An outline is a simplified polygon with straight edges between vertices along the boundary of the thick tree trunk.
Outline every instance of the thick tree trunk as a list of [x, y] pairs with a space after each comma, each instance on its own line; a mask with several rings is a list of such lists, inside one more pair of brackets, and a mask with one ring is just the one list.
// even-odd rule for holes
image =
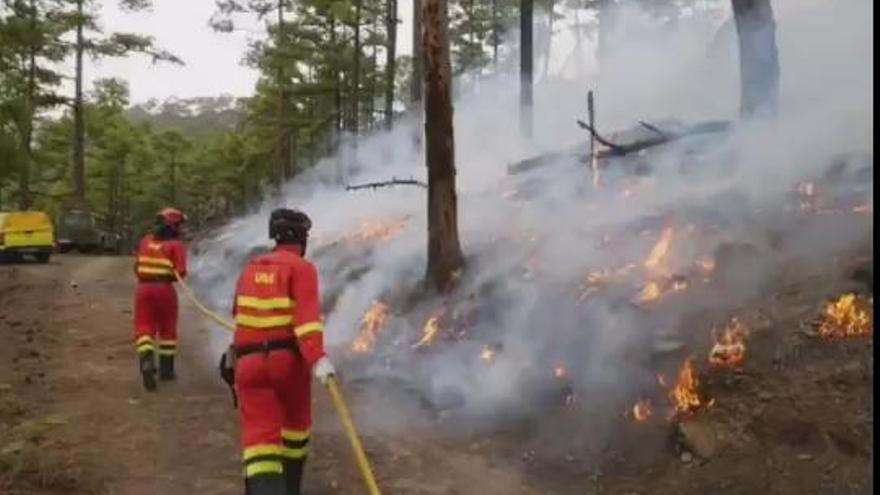
[[385, 117], [385, 126], [388, 131], [392, 130], [393, 126], [393, 111], [395, 84], [396, 66], [396, 52], [397, 30], [397, 0], [387, 0], [387, 8], [386, 29], [387, 33], [386, 62], [386, 74], [385, 103], [384, 107]]
[[73, 106], [74, 122], [73, 150], [72, 157], [73, 165], [72, 170], [74, 189], [73, 197], [75, 201], [81, 205], [85, 205], [86, 196], [85, 164], [84, 149], [85, 133], [83, 109], [83, 58], [85, 41], [83, 34], [83, 16], [84, 12], [83, 5], [84, 0], [77, 0], [77, 17], [75, 51], [75, 93]]
[[520, 123], [524, 136], [532, 137], [533, 127], [533, 11], [533, 0], [520, 0], [521, 9], [520, 20], [521, 36], [520, 53], [521, 57], [520, 64]]
[[449, 46], [444, 25], [445, 0], [422, 0], [422, 17], [424, 24], [422, 40], [425, 58], [425, 126], [426, 160], [428, 171], [428, 256], [427, 277], [438, 291], [447, 291], [452, 288], [458, 271], [463, 268], [464, 260], [459, 241], [457, 222], [457, 203], [455, 181], [455, 158], [451, 86], [452, 82]]
[[775, 22], [770, 0], [732, 0], [735, 24], [738, 36], [741, 78], [741, 103], [740, 110], [741, 116], [746, 118], [761, 115], [774, 115], [778, 108], [779, 82], [780, 72], [775, 32]]

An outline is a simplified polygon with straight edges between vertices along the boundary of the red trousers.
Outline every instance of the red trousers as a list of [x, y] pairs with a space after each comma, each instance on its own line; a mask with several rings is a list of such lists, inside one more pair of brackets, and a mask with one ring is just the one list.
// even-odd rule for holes
[[134, 304], [134, 330], [136, 346], [139, 353], [154, 352], [158, 349], [158, 354], [172, 356], [176, 353], [177, 335], [178, 303], [176, 290], [171, 283], [161, 282], [141, 282], [137, 285]]
[[286, 461], [304, 462], [307, 453], [311, 424], [310, 372], [305, 361], [295, 350], [280, 349], [268, 353], [256, 352], [242, 356], [236, 361], [235, 381], [240, 407], [244, 469], [246, 477], [272, 473], [282, 473], [282, 467]]

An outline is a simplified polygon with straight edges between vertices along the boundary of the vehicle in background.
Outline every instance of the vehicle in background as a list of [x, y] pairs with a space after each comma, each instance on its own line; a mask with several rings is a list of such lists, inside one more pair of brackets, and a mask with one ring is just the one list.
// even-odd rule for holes
[[75, 249], [82, 253], [105, 252], [120, 253], [122, 240], [120, 235], [114, 232], [108, 227], [105, 217], [96, 213], [81, 209], [62, 210], [57, 217], [57, 245], [60, 252], [65, 253]]
[[0, 213], [0, 261], [18, 260], [25, 256], [31, 256], [41, 263], [48, 263], [54, 248], [54, 231], [52, 223], [48, 215], [38, 211], [25, 211]]

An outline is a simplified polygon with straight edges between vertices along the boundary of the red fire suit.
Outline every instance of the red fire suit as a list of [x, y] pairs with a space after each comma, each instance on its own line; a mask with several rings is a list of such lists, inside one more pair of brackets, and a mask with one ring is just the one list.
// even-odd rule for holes
[[244, 471], [247, 478], [263, 474], [289, 474], [295, 470], [301, 471], [306, 458], [311, 426], [311, 369], [315, 362], [325, 355], [323, 347], [323, 325], [320, 308], [317, 271], [313, 264], [302, 258], [299, 246], [279, 245], [274, 251], [254, 258], [244, 269], [237, 283], [234, 310], [236, 325], [233, 344], [236, 351], [235, 384], [239, 400], [242, 435]]
[[157, 352], [161, 356], [172, 356], [176, 353], [178, 308], [177, 294], [172, 284], [176, 279], [174, 273], [175, 269], [182, 277], [186, 277], [186, 250], [182, 242], [176, 239], [160, 240], [149, 234], [139, 242], [135, 266], [135, 272], [138, 279], [134, 305], [134, 324], [135, 344], [140, 355], [150, 352]]

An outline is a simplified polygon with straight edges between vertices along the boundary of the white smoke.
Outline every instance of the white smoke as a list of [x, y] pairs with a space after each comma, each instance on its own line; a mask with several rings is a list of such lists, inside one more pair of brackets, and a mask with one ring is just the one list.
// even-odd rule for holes
[[[634, 9], [622, 12], [623, 33], [612, 66], [598, 80], [595, 66], [551, 63], [550, 74], [536, 82], [534, 138], [522, 138], [518, 117], [518, 76], [514, 73], [488, 78], [455, 102], [455, 141], [461, 239], [469, 264], [454, 301], [475, 293], [479, 309], [468, 339], [438, 343], [424, 352], [412, 350], [425, 320], [442, 305], [442, 300], [403, 296], [419, 293], [426, 260], [426, 196], [422, 188], [402, 187], [347, 192], [335, 179], [341, 175], [350, 184], [395, 178], [426, 179], [424, 159], [411, 137], [421, 122], [400, 122], [393, 132], [364, 139], [358, 145], [356, 167], [342, 167], [338, 156], [326, 160], [288, 185], [285, 204], [305, 210], [315, 223], [309, 254], [318, 267], [328, 313], [326, 339], [332, 357], [343, 358], [344, 347], [356, 334], [361, 317], [374, 300], [392, 300], [392, 313], [375, 353], [347, 371], [350, 379], [395, 379], [437, 405], [457, 404], [474, 418], [529, 414], [541, 407], [534, 399], [559, 388], [551, 372], [555, 362], [564, 363], [572, 387], [595, 407], [629, 400], [640, 389], [655, 336], [676, 329], [688, 314], [683, 304], [672, 301], [653, 313], [625, 303], [634, 293], [613, 294], [577, 304], [577, 284], [587, 270], [643, 262], [665, 221], [677, 222], [672, 263], [684, 267], [725, 240], [751, 242], [766, 260], [752, 267], [736, 294], [687, 294], [688, 312], [704, 306], [730, 310], [755, 295], [771, 268], [797, 257], [820, 260], [870, 238], [872, 219], [806, 222], [795, 227], [780, 206], [796, 182], [816, 179], [841, 155], [873, 155], [872, 3], [867, 0], [778, 0], [774, 3], [782, 77], [780, 115], [776, 121], [741, 124], [722, 136], [694, 138], [653, 150], [644, 156], [653, 172], [621, 200], [622, 166], [609, 165], [606, 178], [613, 187], [593, 188], [588, 165], [568, 156], [524, 174], [510, 175], [506, 166], [542, 152], [566, 150], [580, 144], [585, 155], [587, 135], [574, 124], [586, 116], [586, 91], [596, 87], [599, 129], [607, 134], [643, 120], [661, 125], [666, 120], [736, 120], [739, 98], [736, 41], [731, 26], [717, 34], [730, 9], [719, 8], [720, 16], [693, 15], [663, 27]], [[267, 217], [274, 204], [266, 204], [257, 212], [231, 222], [201, 247], [192, 267], [197, 291], [217, 308], [229, 309], [237, 273], [255, 248], [268, 247]], [[368, 243], [332, 243], [367, 221], [407, 215], [406, 228], [391, 240]], [[550, 53], [552, 60], [594, 59], [594, 43], [583, 43], [575, 55], [572, 35], [558, 26]], [[381, 400], [369, 405], [369, 424], [378, 425], [403, 416], [399, 401]], [[605, 232], [637, 232], [639, 223], [651, 229], [651, 236], [637, 236], [609, 251], [596, 247]], [[853, 163], [841, 192], [856, 192], [873, 202], [873, 186], [853, 178]], [[717, 226], [721, 235], [680, 236], [688, 223]], [[491, 342], [502, 346], [492, 367], [478, 360], [481, 347]], [[782, 252], [769, 241], [767, 232], [782, 232], [788, 237]], [[540, 270], [533, 278], [523, 277], [523, 264], [536, 259]], [[501, 197], [513, 188], [528, 198], [516, 203]], [[213, 351], [219, 353], [229, 338], [218, 332]]]

